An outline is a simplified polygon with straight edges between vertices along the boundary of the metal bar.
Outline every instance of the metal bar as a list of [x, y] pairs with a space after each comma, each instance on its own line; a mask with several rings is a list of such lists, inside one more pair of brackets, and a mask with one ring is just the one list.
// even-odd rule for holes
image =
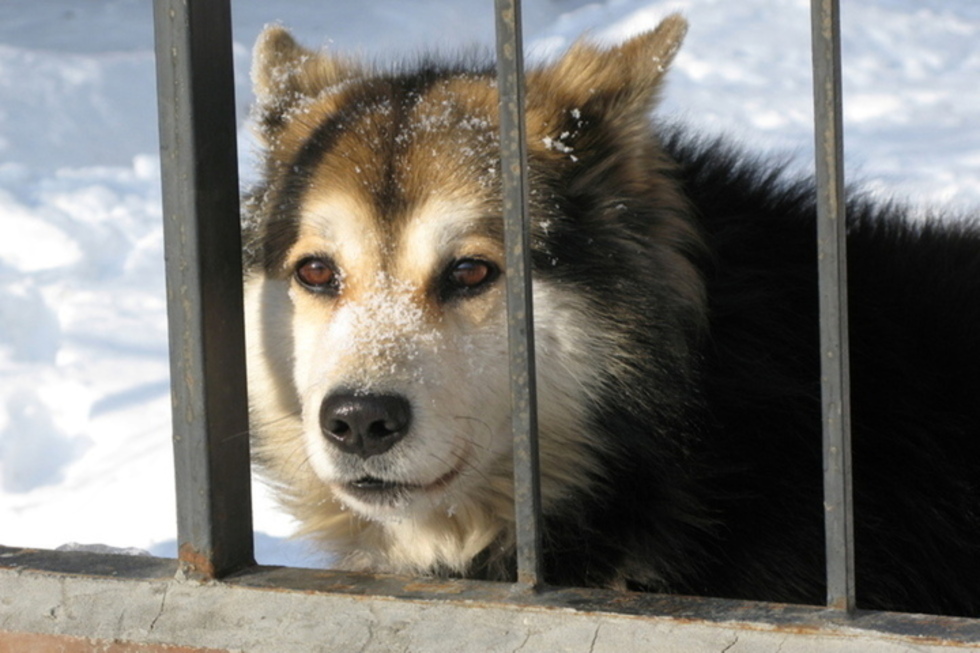
[[189, 576], [213, 579], [253, 563], [248, 430], [245, 372], [240, 229], [229, 0], [154, 0], [154, 6], [167, 283], [179, 552], [182, 571]]
[[853, 529], [847, 293], [845, 201], [844, 190], [839, 0], [811, 0], [815, 115], [819, 277], [824, 458], [824, 491], [828, 606], [849, 612], [855, 610], [855, 575]]
[[532, 294], [530, 273], [531, 267], [528, 203], [527, 156], [524, 113], [524, 74], [520, 0], [496, 0], [496, 20], [498, 85], [500, 97], [501, 167], [506, 256], [509, 355], [510, 361], [512, 421], [514, 450], [515, 518], [516, 522], [518, 583], [532, 588], [540, 584], [542, 577], [542, 551], [540, 525], [540, 491], [538, 453]]

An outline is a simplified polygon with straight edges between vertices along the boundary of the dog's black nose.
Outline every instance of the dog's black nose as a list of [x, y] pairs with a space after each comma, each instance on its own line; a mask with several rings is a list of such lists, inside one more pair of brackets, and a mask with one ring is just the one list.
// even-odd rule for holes
[[358, 394], [343, 392], [327, 396], [321, 406], [320, 417], [321, 429], [327, 439], [342, 451], [366, 458], [386, 452], [407, 434], [411, 421], [411, 408], [408, 400], [399, 395], [375, 394]]

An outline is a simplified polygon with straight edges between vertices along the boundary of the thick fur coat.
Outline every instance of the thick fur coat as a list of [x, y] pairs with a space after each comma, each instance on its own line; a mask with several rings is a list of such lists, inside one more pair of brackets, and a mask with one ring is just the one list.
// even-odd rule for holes
[[[677, 16], [615, 48], [579, 43], [557, 61], [529, 72], [527, 98], [546, 580], [552, 583], [821, 604], [825, 592], [814, 190], [811, 181], [787, 179], [773, 166], [719, 143], [651, 122], [649, 115], [686, 27]], [[306, 536], [317, 539], [345, 568], [505, 579], [513, 577], [513, 525], [496, 88], [491, 67], [428, 62], [386, 70], [298, 46], [282, 28], [270, 27], [255, 46], [256, 123], [266, 149], [266, 178], [248, 199], [246, 292], [253, 434], [257, 459]], [[904, 208], [853, 197], [848, 204], [856, 536], [859, 604], [870, 608], [980, 615], [980, 283], [980, 232], [973, 221], [912, 220]]]

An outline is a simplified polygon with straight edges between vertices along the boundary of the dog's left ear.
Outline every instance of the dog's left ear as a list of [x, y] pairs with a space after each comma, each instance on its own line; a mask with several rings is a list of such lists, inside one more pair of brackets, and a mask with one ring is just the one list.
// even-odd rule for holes
[[617, 46], [604, 48], [582, 41], [576, 42], [561, 59], [539, 71], [529, 81], [529, 93], [536, 93], [531, 104], [563, 111], [580, 110], [598, 116], [603, 120], [617, 121], [639, 119], [646, 123], [648, 114], [654, 107], [663, 78], [680, 47], [687, 30], [687, 21], [677, 13], [664, 19], [654, 30], [640, 34]]
[[316, 52], [300, 46], [286, 29], [279, 25], [269, 25], [261, 33], [254, 48], [251, 76], [257, 101], [255, 110], [260, 136], [268, 142], [274, 140], [285, 124], [288, 113], [303, 102], [315, 98], [325, 89], [360, 75], [361, 68], [352, 61], [324, 52]]

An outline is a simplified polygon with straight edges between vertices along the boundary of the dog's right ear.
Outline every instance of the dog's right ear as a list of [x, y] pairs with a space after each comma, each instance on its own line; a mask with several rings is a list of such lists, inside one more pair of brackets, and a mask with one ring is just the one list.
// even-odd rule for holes
[[268, 143], [276, 137], [285, 124], [287, 114], [298, 105], [317, 96], [325, 89], [357, 76], [360, 72], [359, 67], [351, 61], [322, 52], [315, 52], [298, 45], [290, 33], [280, 25], [269, 25], [262, 31], [254, 47], [251, 77], [257, 101], [255, 111], [260, 136]]

